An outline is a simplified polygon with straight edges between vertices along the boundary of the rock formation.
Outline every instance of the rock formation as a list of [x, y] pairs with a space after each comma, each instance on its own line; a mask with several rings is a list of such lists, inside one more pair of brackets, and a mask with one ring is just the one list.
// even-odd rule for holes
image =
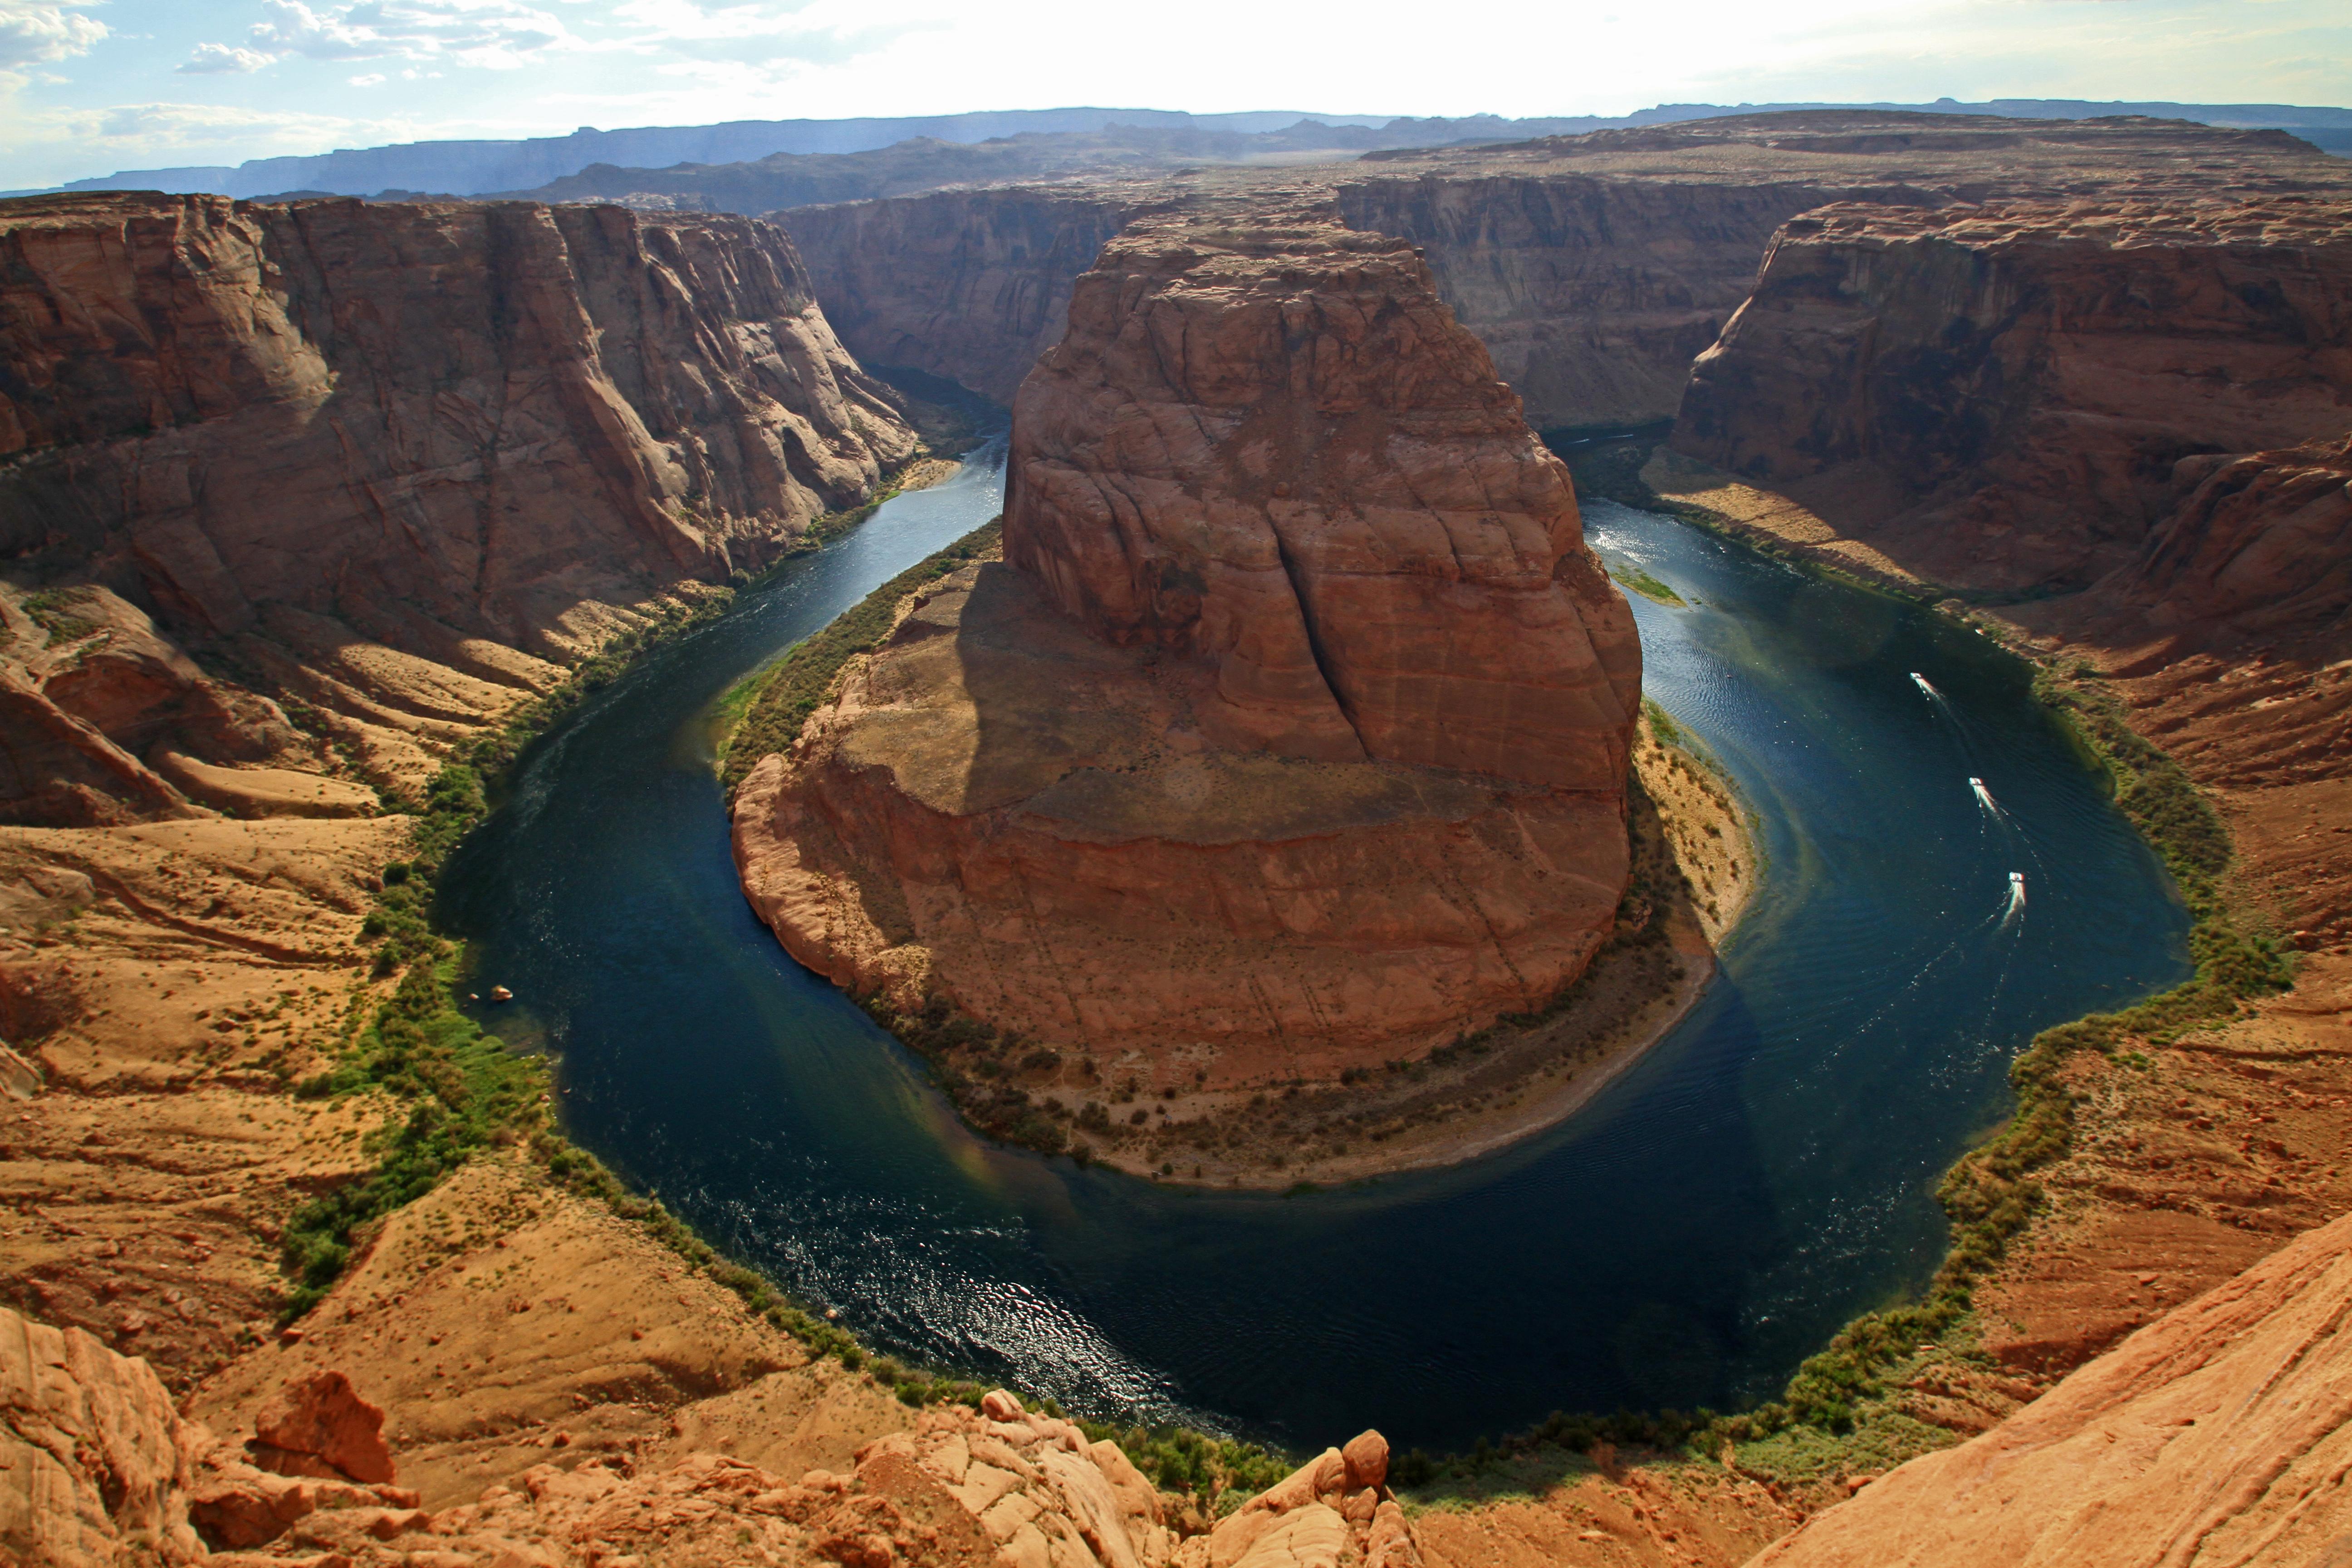
[[1323, 1455], [1203, 1534], [1180, 1537], [1165, 1500], [1113, 1442], [1090, 1440], [1071, 1422], [1030, 1413], [1002, 1389], [985, 1395], [979, 1410], [942, 1405], [857, 1448], [853, 1469], [810, 1468], [794, 1479], [718, 1453], [696, 1453], [645, 1469], [618, 1452], [541, 1463], [468, 1502], [425, 1511], [415, 1494], [389, 1484], [392, 1464], [375, 1427], [383, 1416], [332, 1372], [288, 1388], [261, 1413], [264, 1436], [318, 1442], [383, 1479], [358, 1485], [340, 1464], [277, 1474], [244, 1463], [205, 1426], [181, 1417], [147, 1363], [111, 1352], [78, 1330], [57, 1331], [0, 1309], [0, 1554], [48, 1568], [94, 1568], [120, 1563], [293, 1563], [592, 1565], [656, 1549], [693, 1559], [886, 1568], [1286, 1568], [1303, 1563], [1421, 1568], [1412, 1531], [1386, 1484], [1387, 1442], [1372, 1431]]
[[1451, 321], [1409, 246], [1312, 223], [1297, 228], [1143, 227], [1113, 243], [1075, 292], [1069, 335], [1026, 382], [1017, 405], [1003, 563], [965, 569], [939, 584], [810, 721], [792, 755], [761, 762], [738, 795], [735, 843], [748, 894], [796, 956], [852, 989], [912, 1011], [934, 996], [979, 1021], [1123, 1068], [1226, 1085], [1339, 1070], [1426, 1048], [1501, 1013], [1538, 1007], [1583, 970], [1611, 928], [1628, 872], [1623, 797], [1640, 659], [1629, 610], [1585, 549], [1566, 470], [1536, 442], [1477, 342]]
[[2278, 195], [2231, 200], [2009, 204], [1917, 214], [1838, 205], [1790, 222], [1772, 243], [1754, 294], [1696, 365], [1672, 446], [1741, 478], [1782, 491], [1924, 578], [1957, 586], [2015, 592], [2080, 588], [2133, 562], [2159, 520], [2211, 470], [2203, 455], [2257, 452], [2342, 435], [2352, 424], [2352, 329], [2339, 305], [2352, 287], [2352, 209], [2339, 200]]
[[1727, 186], [1570, 174], [1486, 174], [1467, 170], [1402, 177], [1350, 179], [1336, 189], [1339, 210], [1350, 227], [1406, 237], [1424, 247], [1445, 300], [1490, 349], [1498, 373], [1525, 398], [1529, 422], [1540, 426], [1636, 425], [1671, 418], [1679, 405], [1691, 360], [1711, 343], [1750, 289], [1758, 258], [1779, 224], [1825, 199], [1821, 184], [1790, 179]]
[[[633, 608], [680, 581], [716, 582], [773, 559], [820, 513], [858, 503], [916, 442], [892, 405], [833, 340], [786, 237], [768, 225], [730, 217], [643, 218], [622, 210], [493, 204], [233, 203], [216, 197], [128, 195], [36, 198], [0, 205], [0, 546], [28, 588], [98, 588], [311, 706], [375, 731], [449, 733], [555, 681], [564, 662], [639, 618]], [[26, 683], [153, 772], [160, 742], [214, 765], [253, 763], [286, 748], [258, 707], [226, 730], [179, 699], [171, 737], [145, 700], [122, 733], [67, 699], [58, 677], [6, 683], [58, 763], [16, 780], [5, 810], [19, 821], [106, 821], [91, 790], [134, 816], [169, 808], [153, 783], [23, 696]], [[195, 692], [193, 670], [146, 644], [152, 680]], [[124, 624], [105, 668], [149, 630]]]
[[2173, 488], [2180, 501], [2152, 526], [2137, 554], [2077, 604], [2057, 606], [2050, 619], [2112, 642], [2137, 645], [2140, 663], [2156, 655], [2173, 657], [2209, 647], [2253, 643], [2306, 647], [2325, 664], [2352, 641], [2352, 435], [2270, 451], [2187, 458], [2174, 466]]
[[777, 214], [804, 258], [814, 289], [843, 341], [866, 363], [914, 368], [958, 381], [971, 390], [1008, 405], [1039, 355], [1059, 340], [1066, 325], [1071, 286], [1109, 239], [1151, 203], [1149, 195], [1081, 187], [1013, 187], [807, 207]]
[[116, 1354], [77, 1328], [59, 1331], [0, 1307], [0, 1552], [12, 1561], [71, 1568], [128, 1562], [193, 1563], [208, 1557], [207, 1547], [250, 1547], [278, 1538], [296, 1521], [321, 1509], [361, 1510], [369, 1520], [415, 1515], [415, 1494], [391, 1486], [388, 1462], [380, 1486], [359, 1485], [343, 1477], [320, 1481], [270, 1474], [247, 1464], [204, 1426], [180, 1417], [161, 1381], [144, 1361]]
[[2352, 1355], [2340, 1326], [2352, 1300], [2352, 1218], [2340, 1218], [2299, 1238], [2232, 1279], [2147, 1327], [1996, 1428], [1959, 1447], [1911, 1460], [1759, 1555], [1754, 1568], [2132, 1568], [2155, 1563], [2301, 1566], [2328, 1562], [2352, 1530], [2352, 1504], [2341, 1485], [2352, 1434], [2346, 1422]]
[[1352, 227], [1409, 239], [1423, 247], [1441, 296], [1487, 348], [1538, 428], [1635, 424], [1674, 417], [1693, 356], [1706, 348], [1754, 286], [1758, 263], [1780, 223], [1831, 202], [1917, 210], [2010, 200], [2116, 196], [2171, 204], [2216, 194], [2341, 192], [2352, 184], [2352, 166], [2286, 134], [2129, 118], [2057, 122], [1857, 109], [1752, 114], [1520, 142], [1384, 153], [1313, 166], [997, 185], [777, 213], [805, 255], [818, 295], [846, 344], [867, 363], [918, 366], [1006, 402], [1030, 365], [1059, 336], [1069, 284], [1112, 233], [1137, 217], [1257, 202], [1267, 210], [1318, 202]]

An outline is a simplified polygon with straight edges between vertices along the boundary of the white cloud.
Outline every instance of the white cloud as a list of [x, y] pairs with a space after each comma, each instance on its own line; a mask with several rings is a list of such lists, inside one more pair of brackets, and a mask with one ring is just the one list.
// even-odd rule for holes
[[802, 0], [796, 4], [754, 3], [712, 5], [698, 0], [624, 0], [612, 12], [615, 19], [638, 26], [618, 41], [639, 52], [685, 57], [682, 62], [663, 68], [677, 73], [693, 71], [707, 64], [753, 71], [773, 61], [835, 65], [877, 51], [909, 35], [945, 30], [952, 25], [951, 14], [926, 13], [921, 4], [882, 8], [853, 0]]
[[205, 43], [181, 70], [191, 74], [250, 70], [261, 64], [293, 56], [336, 62], [386, 58], [441, 60], [489, 68], [512, 68], [554, 50], [578, 46], [579, 42], [557, 16], [518, 0], [373, 0], [314, 9], [301, 0], [262, 0], [263, 21], [250, 28], [251, 49]]
[[412, 130], [402, 123], [358, 121], [329, 115], [257, 110], [226, 105], [152, 102], [118, 105], [97, 110], [69, 111], [45, 117], [45, 128], [57, 135], [128, 144], [144, 153], [171, 153], [188, 148], [213, 148], [226, 142], [240, 147], [239, 158], [314, 149], [320, 146], [397, 139]]
[[354, 76], [349, 79], [349, 84], [355, 87], [370, 87], [382, 84], [388, 79], [384, 73], [377, 72]]
[[196, 46], [190, 59], [176, 68], [176, 74], [192, 75], [236, 74], [256, 72], [272, 63], [275, 57], [246, 48], [210, 43]]
[[85, 53], [110, 35], [106, 25], [81, 14], [81, 6], [71, 0], [53, 4], [50, 0], [0, 0], [0, 72], [31, 65], [60, 61]]

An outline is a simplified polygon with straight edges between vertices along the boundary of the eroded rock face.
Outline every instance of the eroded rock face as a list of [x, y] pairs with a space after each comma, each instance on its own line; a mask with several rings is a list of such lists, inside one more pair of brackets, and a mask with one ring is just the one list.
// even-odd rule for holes
[[[110, 595], [188, 649], [221, 651], [271, 688], [358, 726], [445, 740], [561, 679], [561, 665], [632, 624], [656, 595], [766, 564], [823, 512], [858, 503], [917, 441], [890, 401], [835, 342], [783, 233], [753, 220], [521, 204], [247, 203], [131, 193], [0, 203], [0, 552], [23, 563], [28, 587]], [[212, 767], [270, 761], [269, 713], [197, 714], [207, 683], [160, 653], [131, 669], [127, 621], [108, 657], [33, 680], [52, 708], [93, 731], [152, 776], [142, 778], [11, 689], [5, 700], [47, 738], [32, 779], [0, 783], [18, 820], [87, 822], [163, 814], [208, 792], [194, 770], [157, 782], [160, 730], [176, 728], [175, 750]], [[414, 773], [404, 758], [369, 755], [387, 773]]]
[[1326, 761], [1391, 760], [1607, 794], [1622, 792], [1639, 681], [1639, 649], [1629, 612], [1586, 550], [1567, 470], [1533, 438], [1484, 349], [1437, 300], [1427, 268], [1405, 243], [1316, 226], [1236, 242], [1174, 225], [1122, 237], [1076, 288], [1068, 338], [1043, 360], [1019, 398], [1006, 508], [1005, 555], [1067, 616], [1116, 647], [1153, 646], [1214, 673], [1199, 717], [1219, 745]]
[[2159, 634], [2173, 655], [2219, 641], [2317, 640], [2332, 655], [2352, 629], [2352, 436], [2267, 452], [2187, 459], [2176, 468], [2176, 486], [2188, 493], [2152, 530], [2137, 558], [2101, 584], [2078, 613], [2087, 618], [2105, 609], [2107, 620]]
[[1034, 374], [1017, 405], [1004, 562], [963, 569], [919, 596], [885, 647], [852, 667], [790, 755], [761, 762], [737, 796], [736, 852], [748, 896], [796, 957], [850, 988], [916, 1012], [933, 997], [995, 1027], [1084, 1053], [1101, 1068], [1223, 1087], [1342, 1070], [1430, 1047], [1498, 1014], [1538, 1006], [1582, 971], [1611, 928], [1628, 873], [1623, 795], [1640, 665], [1630, 612], [1586, 551], [1565, 469], [1535, 441], [1476, 342], [1452, 321], [1405, 245], [1313, 225], [1283, 232], [1159, 229], [1117, 241], [1078, 287], [1069, 337]]
[[2299, 1564], [2325, 1562], [2352, 1522], [2340, 1479], [2349, 1441], [2344, 1419], [2348, 1351], [2339, 1326], [2352, 1297], [2352, 1219], [2336, 1219], [2139, 1331], [1990, 1431], [1960, 1447], [1912, 1460], [1759, 1555], [1754, 1568], [2011, 1568], [2022, 1564], [2095, 1568], [2158, 1563]]
[[2204, 475], [2183, 472], [2183, 458], [2263, 451], [2343, 435], [2352, 419], [2352, 209], [2336, 195], [2011, 204], [1921, 214], [1832, 205], [1789, 223], [1772, 243], [1754, 294], [1696, 366], [1672, 445], [1736, 474], [1786, 493], [1922, 577], [1955, 585], [2005, 590], [2082, 588], [2134, 561], [2155, 526]]
[[383, 205], [331, 200], [272, 205], [135, 195], [28, 199], [0, 208], [0, 245], [12, 279], [0, 298], [0, 342], [19, 376], [0, 404], [0, 453], [16, 459], [0, 493], [0, 539], [9, 548], [119, 554], [161, 604], [209, 632], [243, 630], [271, 600], [325, 613], [358, 595], [416, 601], [466, 630], [528, 647], [553, 626], [567, 586], [716, 574], [749, 563], [824, 509], [861, 500], [881, 465], [912, 450], [913, 437], [834, 341], [782, 233], [750, 220], [510, 204]]
[[946, 193], [802, 208], [774, 216], [791, 230], [830, 321], [859, 359], [874, 364], [909, 367], [957, 380], [973, 391], [1009, 405], [1040, 353], [1059, 340], [1067, 321], [1071, 282], [1150, 200], [1110, 191], [1015, 187]]
[[1669, 182], [1565, 174], [1486, 174], [1466, 158], [1462, 171], [1345, 181], [1337, 187], [1338, 206], [1350, 227], [1409, 238], [1424, 248], [1445, 300], [1488, 347], [1497, 371], [1526, 400], [1528, 421], [1536, 426], [1631, 426], [1673, 418], [1688, 378], [1690, 361], [1712, 343], [1753, 285], [1759, 258], [1780, 223], [1832, 196], [1820, 183], [1767, 177], [1737, 183]]

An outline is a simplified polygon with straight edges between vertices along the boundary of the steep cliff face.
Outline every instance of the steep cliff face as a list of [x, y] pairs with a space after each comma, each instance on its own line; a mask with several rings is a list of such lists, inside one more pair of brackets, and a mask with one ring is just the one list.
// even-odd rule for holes
[[1611, 928], [1627, 876], [1623, 782], [1640, 680], [1631, 614], [1585, 549], [1565, 469], [1537, 443], [1476, 342], [1451, 320], [1407, 245], [1314, 224], [1238, 233], [1223, 226], [1150, 226], [1114, 243], [1076, 291], [1069, 334], [1025, 384], [1017, 404], [1004, 563], [964, 569], [909, 605], [898, 631], [810, 721], [794, 751], [753, 769], [736, 805], [736, 853], [751, 901], [803, 963], [911, 1012], [934, 996], [995, 1027], [1076, 1051], [1097, 1070], [1226, 1088], [1340, 1070], [1433, 1046], [1498, 1014], [1538, 1005], [1583, 970]]
[[1319, 205], [1352, 226], [1423, 245], [1443, 297], [1486, 345], [1538, 427], [1634, 424], [1674, 417], [1689, 366], [1747, 296], [1776, 226], [1805, 210], [1840, 201], [1920, 210], [2019, 200], [2134, 200], [2176, 205], [2217, 194], [2344, 192], [2352, 168], [2287, 135], [2126, 117], [2068, 123], [1861, 109], [1745, 115], [1489, 146], [1373, 153], [1361, 160], [1257, 171], [1202, 168], [1164, 175], [988, 187], [793, 212], [782, 217], [807, 255], [821, 300], [853, 350], [871, 363], [916, 365], [1004, 401], [1059, 331], [1068, 284], [1114, 232], [1139, 215], [1250, 205], [1265, 213]]
[[1350, 227], [1408, 238], [1423, 247], [1444, 299], [1492, 353], [1497, 372], [1525, 398], [1528, 422], [1540, 427], [1643, 424], [1674, 417], [1694, 358], [1713, 342], [1753, 284], [1759, 258], [1780, 223], [1828, 199], [1821, 184], [1796, 181], [1727, 184], [1645, 182], [1578, 174], [1486, 176], [1469, 172], [1345, 181], [1336, 187], [1339, 211]]
[[803, 207], [775, 216], [791, 230], [827, 316], [849, 349], [866, 363], [922, 369], [1008, 405], [1037, 357], [1060, 338], [1066, 323], [1070, 287], [1111, 237], [1154, 198], [1109, 186], [1094, 188], [1018, 187], [955, 192], [839, 205]]
[[1486, 352], [1436, 299], [1428, 270], [1406, 242], [1318, 227], [1224, 243], [1177, 226], [1139, 230], [1115, 243], [1074, 292], [1069, 338], [1044, 359], [1020, 393], [1007, 497], [1005, 554], [1066, 615], [1118, 647], [1157, 646], [1214, 674], [1200, 718], [1218, 744], [1335, 762], [1396, 761], [1612, 794], [1622, 788], [1640, 657], [1629, 614], [1586, 550], [1567, 471], [1532, 439]]
[[2154, 525], [2136, 559], [2104, 581], [2081, 605], [2066, 606], [2064, 619], [2117, 643], [2161, 638], [2168, 657], [2232, 643], [2286, 644], [2326, 659], [2352, 643], [2352, 436], [2272, 451], [2194, 458], [2175, 466], [2174, 489], [2185, 492], [2178, 505]]
[[892, 405], [833, 339], [786, 237], [770, 226], [728, 216], [648, 220], [618, 209], [493, 205], [374, 205], [342, 200], [276, 206], [137, 195], [34, 199], [0, 209], [0, 546], [27, 584], [70, 595], [79, 584], [154, 612], [171, 634], [209, 648], [356, 722], [421, 731], [477, 721], [560, 677], [559, 663], [600, 642], [666, 586], [764, 564], [821, 513], [858, 501], [917, 442]]
[[2266, 450], [2344, 433], [2352, 414], [2352, 207], [2335, 200], [2284, 195], [2236, 201], [1999, 205], [1946, 215], [1832, 206], [1790, 222], [1774, 240], [1753, 296], [1695, 366], [1673, 447], [1790, 496], [1919, 575], [1959, 586], [2019, 592], [2082, 587], [2132, 561], [2156, 524], [2201, 476], [2184, 458]]

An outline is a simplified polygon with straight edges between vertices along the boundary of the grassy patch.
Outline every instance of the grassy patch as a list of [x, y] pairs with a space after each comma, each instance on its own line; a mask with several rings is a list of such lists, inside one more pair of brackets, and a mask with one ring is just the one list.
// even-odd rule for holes
[[373, 1134], [366, 1148], [378, 1161], [369, 1176], [304, 1203], [289, 1217], [280, 1253], [290, 1282], [282, 1311], [289, 1319], [308, 1311], [341, 1274], [358, 1234], [430, 1190], [471, 1156], [494, 1148], [536, 1144], [548, 1137], [545, 1064], [510, 1052], [457, 1007], [455, 988], [464, 964], [463, 952], [435, 929], [430, 913], [435, 887], [449, 855], [489, 811], [488, 783], [501, 782], [530, 742], [621, 675], [635, 658], [723, 614], [732, 596], [722, 589], [692, 605], [666, 600], [646, 620], [574, 668], [562, 686], [516, 710], [499, 729], [459, 747], [427, 784], [421, 800], [394, 796], [391, 805], [412, 815], [409, 858], [384, 866], [373, 908], [362, 921], [362, 939], [376, 943], [372, 976], [399, 979], [334, 1065], [295, 1087], [304, 1098], [334, 1098], [372, 1089], [387, 1093], [406, 1109], [405, 1120]]
[[99, 629], [97, 624], [75, 613], [85, 600], [86, 589], [43, 590], [27, 595], [20, 605], [28, 616], [47, 633], [51, 644], [73, 642], [90, 636]]
[[1609, 576], [1622, 586], [1656, 603], [1672, 607], [1685, 607], [1687, 602], [1669, 585], [1637, 566], [1629, 564], [1624, 566], [1612, 566], [1607, 569]]
[[777, 663], [729, 690], [720, 704], [734, 704], [741, 717], [720, 733], [721, 780], [730, 795], [761, 757], [789, 750], [810, 714], [822, 703], [844, 665], [852, 658], [877, 647], [895, 624], [898, 604], [909, 593], [995, 550], [1001, 538], [1001, 519], [995, 520], [890, 579], [814, 636], [793, 646]]

